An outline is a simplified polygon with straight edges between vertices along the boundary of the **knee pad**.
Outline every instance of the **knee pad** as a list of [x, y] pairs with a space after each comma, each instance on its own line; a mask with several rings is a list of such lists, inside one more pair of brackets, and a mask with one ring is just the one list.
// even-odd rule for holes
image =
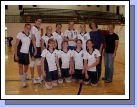
[[35, 65], [35, 61], [31, 61], [30, 63], [30, 67], [34, 67]]
[[59, 79], [58, 82], [59, 84], [63, 83], [63, 79]]
[[46, 84], [45, 85], [47, 89], [52, 89], [52, 86], [50, 86]]
[[52, 81], [52, 86], [57, 86], [57, 84], [53, 82]]
[[73, 82], [70, 80], [66, 80], [66, 79], [64, 80], [68, 83]]
[[36, 60], [37, 65], [41, 65], [41, 59], [39, 58], [37, 59]]

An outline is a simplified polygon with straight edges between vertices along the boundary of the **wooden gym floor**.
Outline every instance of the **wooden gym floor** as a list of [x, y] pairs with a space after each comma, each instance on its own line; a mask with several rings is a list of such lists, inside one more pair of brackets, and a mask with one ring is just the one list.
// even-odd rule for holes
[[[19, 74], [18, 69], [18, 64], [13, 61], [14, 51], [14, 46], [10, 47], [6, 46], [8, 45], [6, 43], [5, 52], [5, 95], [77, 95], [79, 88], [79, 83], [68, 83], [64, 82], [63, 84], [59, 84], [57, 87], [53, 87], [53, 89], [51, 90], [47, 90], [44, 86], [39, 84], [33, 85], [30, 79], [30, 69], [28, 72], [29, 80], [26, 81], [27, 85], [27, 88], [23, 88], [21, 83]], [[104, 81], [100, 79], [97, 86], [95, 87], [91, 86], [90, 84], [88, 85], [83, 84], [82, 89], [80, 95], [125, 95], [125, 44], [121, 43], [120, 43], [118, 48], [117, 55], [115, 59], [114, 66], [114, 73], [113, 82], [109, 83], [104, 83]], [[104, 58], [103, 56], [102, 63], [102, 72], [101, 77], [103, 77], [104, 73]], [[35, 76], [36, 80], [38, 78], [37, 73], [36, 66], [35, 68]]]

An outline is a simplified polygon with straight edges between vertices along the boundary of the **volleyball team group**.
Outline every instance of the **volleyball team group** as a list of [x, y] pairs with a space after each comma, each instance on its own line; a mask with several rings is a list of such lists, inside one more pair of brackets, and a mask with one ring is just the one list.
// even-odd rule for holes
[[[61, 32], [62, 26], [61, 22], [56, 24], [56, 31], [52, 34], [52, 27], [47, 25], [46, 29], [46, 33], [41, 37], [41, 31], [40, 26], [42, 22], [41, 16], [36, 17], [34, 26], [28, 23], [26, 23], [22, 32], [19, 32], [16, 38], [15, 50], [14, 57], [14, 62], [18, 62], [19, 70], [19, 74], [22, 82], [22, 86], [25, 87], [27, 86], [26, 81], [28, 78], [28, 69], [30, 65], [31, 79], [33, 84], [43, 84], [47, 89], [51, 89], [59, 84], [61, 84], [64, 82], [70, 83], [74, 83], [77, 81], [80, 83], [89, 84], [90, 82], [91, 86], [96, 86], [98, 81], [100, 80], [101, 73], [101, 69], [102, 57], [104, 54], [104, 59], [105, 71], [103, 79], [105, 83], [109, 83], [113, 81], [114, 67], [114, 60], [116, 56], [116, 52], [118, 47], [119, 39], [118, 35], [114, 31], [115, 26], [112, 24], [108, 25], [108, 29], [109, 33], [105, 36], [105, 44], [104, 41], [104, 37], [102, 31], [98, 27], [97, 23], [94, 21], [89, 22], [90, 32], [86, 32], [86, 25], [81, 23], [80, 28], [80, 32], [74, 28], [74, 21], [69, 21], [68, 25], [68, 29], [63, 33]], [[38, 79], [34, 79], [34, 68], [37, 64]], [[32, 59], [29, 61], [29, 57]], [[104, 50], [103, 48], [104, 45]]]

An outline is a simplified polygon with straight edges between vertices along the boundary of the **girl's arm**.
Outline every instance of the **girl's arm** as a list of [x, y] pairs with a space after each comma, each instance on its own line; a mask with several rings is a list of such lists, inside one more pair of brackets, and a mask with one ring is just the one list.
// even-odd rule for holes
[[32, 43], [35, 50], [34, 55], [34, 57], [37, 53], [36, 43], [35, 36], [36, 35], [32, 34]]
[[20, 40], [20, 39], [17, 38], [16, 40], [15, 49], [15, 60], [19, 60], [17, 54], [17, 48], [19, 44]]
[[43, 50], [47, 48], [44, 46], [44, 42], [46, 42], [42, 39], [44, 38], [41, 38], [41, 47]]
[[100, 58], [100, 56], [96, 58], [96, 62], [89, 66], [87, 66], [87, 69], [94, 67], [99, 64]]
[[58, 72], [59, 78], [61, 75], [61, 71], [59, 63], [58, 54], [56, 57], [56, 61]]
[[44, 69], [44, 61], [45, 57], [42, 57], [41, 62], [42, 60], [41, 67], [43, 77], [46, 77], [46, 72], [45, 74], [46, 71]]
[[113, 59], [116, 55], [116, 52], [118, 47], [119, 41], [117, 39], [115, 42], [115, 47], [114, 52], [112, 56]]

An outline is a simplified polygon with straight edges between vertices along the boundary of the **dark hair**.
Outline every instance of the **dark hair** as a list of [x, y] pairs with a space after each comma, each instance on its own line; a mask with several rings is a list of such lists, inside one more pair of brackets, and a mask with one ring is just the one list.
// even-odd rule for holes
[[42, 17], [40, 16], [36, 16], [35, 21], [38, 21], [36, 20], [41, 19], [42, 21]]
[[61, 45], [63, 49], [63, 44], [66, 43], [68, 44], [68, 41], [64, 40], [63, 40], [61, 44]]
[[91, 41], [93, 45], [94, 43], [92, 39], [88, 39], [86, 42], [87, 45], [87, 42]]
[[79, 40], [80, 41], [82, 45], [82, 40], [81, 39], [77, 39], [76, 42], [76, 44]]
[[92, 29], [92, 26], [91, 26], [93, 22], [96, 26], [97, 29], [98, 27], [98, 25], [96, 21], [90, 21], [89, 26], [90, 29]]
[[56, 23], [56, 27], [59, 25], [61, 25], [62, 28], [62, 24], [60, 23]]
[[115, 27], [115, 25], [113, 24], [109, 24], [109, 26], [112, 25], [113, 27], [114, 29]]
[[26, 23], [24, 27], [25, 29], [26, 26], [30, 26], [31, 28], [31, 24], [27, 23]]
[[[53, 40], [52, 38], [48, 40], [48, 44], [52, 42], [54, 42], [55, 44], [54, 38]], [[47, 47], [48, 50], [49, 46], [49, 44]]]

